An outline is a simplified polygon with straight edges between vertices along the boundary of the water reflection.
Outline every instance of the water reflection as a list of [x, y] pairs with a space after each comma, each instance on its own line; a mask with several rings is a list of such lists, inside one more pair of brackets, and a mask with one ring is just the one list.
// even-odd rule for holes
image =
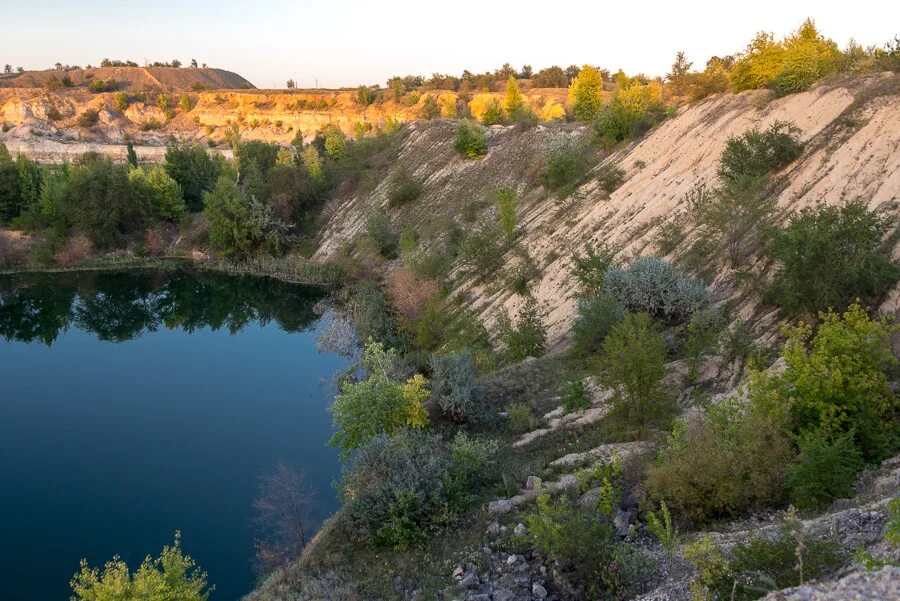
[[310, 329], [317, 317], [313, 309], [314, 303], [322, 294], [316, 289], [257, 277], [224, 275], [184, 270], [132, 270], [123, 272], [86, 272], [55, 274], [28, 274], [0, 277], [0, 335], [8, 341], [41, 342], [49, 346], [68, 328], [73, 327], [95, 334], [102, 341], [123, 342], [163, 327], [190, 332], [203, 328], [222, 329], [235, 334], [251, 323], [267, 324], [273, 321], [286, 332], [298, 332]]

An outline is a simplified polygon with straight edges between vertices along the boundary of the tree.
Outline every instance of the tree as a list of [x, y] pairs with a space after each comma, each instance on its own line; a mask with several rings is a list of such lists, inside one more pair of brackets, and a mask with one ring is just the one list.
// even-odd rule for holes
[[171, 67], [178, 68], [182, 67], [181, 66], [181, 64], [180, 60], [176, 59], [173, 59], [170, 64], [171, 64]]
[[531, 65], [524, 65], [519, 75], [523, 79], [531, 79], [533, 71]]
[[296, 82], [292, 79], [288, 79], [286, 83], [286, 88], [289, 89], [295, 89], [296, 87]]
[[526, 103], [519, 89], [517, 81], [511, 74], [507, 82], [506, 93], [504, 99], [504, 108], [508, 117], [512, 120], [516, 120], [522, 116], [525, 112], [527, 107]]
[[190, 66], [195, 69], [198, 68], [198, 63], [196, 59], [192, 58], [190, 62]]
[[122, 245], [126, 240], [127, 235], [143, 229], [150, 209], [145, 190], [133, 184], [129, 178], [127, 167], [113, 164], [107, 159], [99, 159], [73, 170], [69, 179], [67, 200], [65, 209], [72, 224], [81, 231], [99, 248], [110, 248]]
[[0, 222], [5, 222], [18, 216], [23, 208], [20, 187], [20, 179], [18, 169], [14, 161], [10, 158], [5, 146], [0, 141]]
[[533, 87], [538, 88], [564, 88], [569, 86], [569, 80], [565, 72], [561, 67], [556, 66], [552, 66], [541, 70], [532, 78]]
[[539, 305], [534, 297], [529, 296], [521, 308], [515, 325], [504, 310], [498, 318], [499, 337], [505, 348], [505, 356], [508, 362], [515, 363], [530, 357], [539, 357], [546, 352], [546, 330], [541, 319]]
[[636, 427], [640, 433], [654, 420], [663, 416], [667, 409], [665, 405], [666, 397], [660, 384], [665, 373], [665, 362], [667, 354], [665, 341], [648, 313], [625, 313], [622, 320], [613, 327], [603, 344], [603, 352], [600, 362], [600, 379], [603, 385], [614, 391], [613, 402], [614, 410], [620, 413], [626, 424]]
[[862, 201], [854, 201], [841, 206], [824, 206], [813, 209], [806, 209], [792, 216], [784, 229], [775, 232], [771, 255], [780, 263], [768, 295], [790, 313], [822, 311], [831, 308], [841, 310], [858, 298], [867, 303], [877, 304], [900, 279], [900, 265], [892, 256], [893, 241], [897, 230], [896, 217], [869, 210]]
[[336, 159], [342, 157], [346, 148], [346, 137], [342, 130], [337, 125], [329, 124], [323, 129], [324, 141], [324, 149], [326, 154]]
[[176, 181], [170, 177], [162, 166], [157, 165], [146, 171], [140, 167], [132, 169], [129, 173], [129, 177], [133, 183], [143, 188], [149, 199], [151, 210], [155, 218], [172, 222], [180, 220], [186, 211], [182, 190]]
[[209, 191], [203, 192], [204, 212], [210, 222], [210, 241], [213, 246], [223, 251], [226, 256], [231, 255], [243, 256], [249, 254], [252, 248], [252, 242], [249, 222], [250, 218], [250, 212], [249, 201], [233, 180], [222, 176], [216, 182], [215, 186]]
[[138, 159], [132, 142], [129, 140], [126, 144], [126, 152], [127, 162], [130, 166], [134, 167], [138, 167]]
[[428, 426], [428, 416], [422, 404], [431, 395], [426, 387], [427, 381], [420, 373], [403, 382], [395, 378], [396, 353], [393, 349], [385, 350], [381, 343], [370, 341], [366, 345], [362, 363], [366, 376], [359, 382], [343, 381], [331, 410], [337, 430], [331, 439], [331, 444], [341, 449], [341, 455], [345, 458], [354, 450], [364, 445], [380, 434], [392, 436], [406, 428], [421, 429]]
[[360, 85], [357, 90], [357, 102], [363, 106], [368, 106], [373, 103], [375, 98], [374, 93], [370, 87], [364, 85]]
[[213, 187], [219, 177], [219, 168], [203, 147], [198, 144], [190, 145], [170, 145], [166, 150], [164, 167], [166, 171], [181, 187], [185, 202], [188, 210], [195, 212], [203, 210], [203, 193]]
[[315, 490], [307, 480], [305, 472], [299, 471], [280, 461], [272, 471], [261, 476], [259, 482], [259, 495], [253, 499], [254, 516], [253, 521], [264, 536], [263, 540], [256, 541], [257, 557], [267, 568], [272, 569], [285, 564], [289, 561], [298, 557], [308, 541], [314, 525], [310, 514], [315, 498]]
[[12, 67], [10, 64], [6, 64], [4, 68], [4, 72], [7, 73], [11, 73], [12, 71]]
[[688, 61], [683, 51], [678, 51], [670, 72], [666, 75], [668, 80], [675, 90], [676, 95], [682, 95], [686, 93], [690, 77], [690, 69], [693, 63]]
[[181, 547], [181, 534], [176, 531], [173, 546], [165, 546], [157, 559], [147, 557], [135, 573], [130, 574], [127, 564], [116, 556], [104, 566], [102, 572], [97, 568], [91, 568], [84, 558], [81, 562], [80, 571], [74, 575], [71, 584], [74, 594], [73, 601], [146, 601], [150, 599], [169, 599], [181, 601], [206, 601], [212, 589], [207, 585], [207, 576], [190, 556], [183, 554]]
[[592, 66], [585, 65], [572, 82], [569, 91], [569, 101], [575, 118], [581, 121], [591, 121], [598, 115], [603, 103], [603, 80], [601, 72]]
[[481, 158], [487, 154], [487, 140], [485, 130], [476, 124], [463, 121], [459, 125], [457, 129], [457, 134], [454, 144], [454, 150], [459, 154], [471, 159]]

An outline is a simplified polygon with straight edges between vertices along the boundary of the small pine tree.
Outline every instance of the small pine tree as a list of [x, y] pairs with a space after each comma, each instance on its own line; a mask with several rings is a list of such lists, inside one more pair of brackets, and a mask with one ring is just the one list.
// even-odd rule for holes
[[515, 120], [517, 116], [521, 115], [525, 109], [525, 101], [520, 91], [516, 80], [514, 76], [510, 75], [508, 79], [505, 98], [504, 99], [504, 108], [509, 118]]
[[601, 72], [597, 69], [586, 64], [580, 71], [569, 88], [569, 100], [574, 117], [580, 121], [592, 121], [600, 111], [603, 104], [603, 78]]
[[517, 205], [516, 192], [512, 189], [506, 186], [497, 189], [498, 213], [501, 229], [505, 236], [507, 241], [511, 241], [515, 238], [517, 221], [516, 213]]

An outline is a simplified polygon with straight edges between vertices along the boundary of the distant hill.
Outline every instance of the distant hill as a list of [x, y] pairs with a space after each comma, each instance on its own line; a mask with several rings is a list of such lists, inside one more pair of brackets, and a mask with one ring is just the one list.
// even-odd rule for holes
[[68, 76], [72, 87], [82, 87], [90, 85], [93, 80], [115, 81], [117, 90], [138, 90], [152, 87], [175, 91], [190, 91], [228, 89], [256, 89], [250, 82], [238, 74], [221, 69], [209, 68], [141, 67], [100, 67], [87, 69], [29, 71], [0, 79], [0, 87], [13, 88], [40, 88], [54, 86], [54, 80], [62, 86], [64, 77]]

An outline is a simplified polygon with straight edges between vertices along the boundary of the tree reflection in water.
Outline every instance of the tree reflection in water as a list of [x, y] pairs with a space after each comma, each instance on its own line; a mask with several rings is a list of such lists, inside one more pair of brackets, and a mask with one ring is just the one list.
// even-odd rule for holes
[[266, 324], [274, 320], [284, 331], [297, 332], [309, 329], [318, 317], [312, 309], [323, 293], [315, 288], [281, 282], [270, 278], [216, 274], [186, 270], [132, 270], [117, 272], [84, 272], [57, 274], [23, 274], [0, 277], [0, 335], [7, 340], [38, 341], [51, 346], [60, 333], [72, 326], [95, 334], [101, 341], [122, 342], [163, 327], [191, 332], [202, 328], [221, 329], [236, 333], [251, 323]]

